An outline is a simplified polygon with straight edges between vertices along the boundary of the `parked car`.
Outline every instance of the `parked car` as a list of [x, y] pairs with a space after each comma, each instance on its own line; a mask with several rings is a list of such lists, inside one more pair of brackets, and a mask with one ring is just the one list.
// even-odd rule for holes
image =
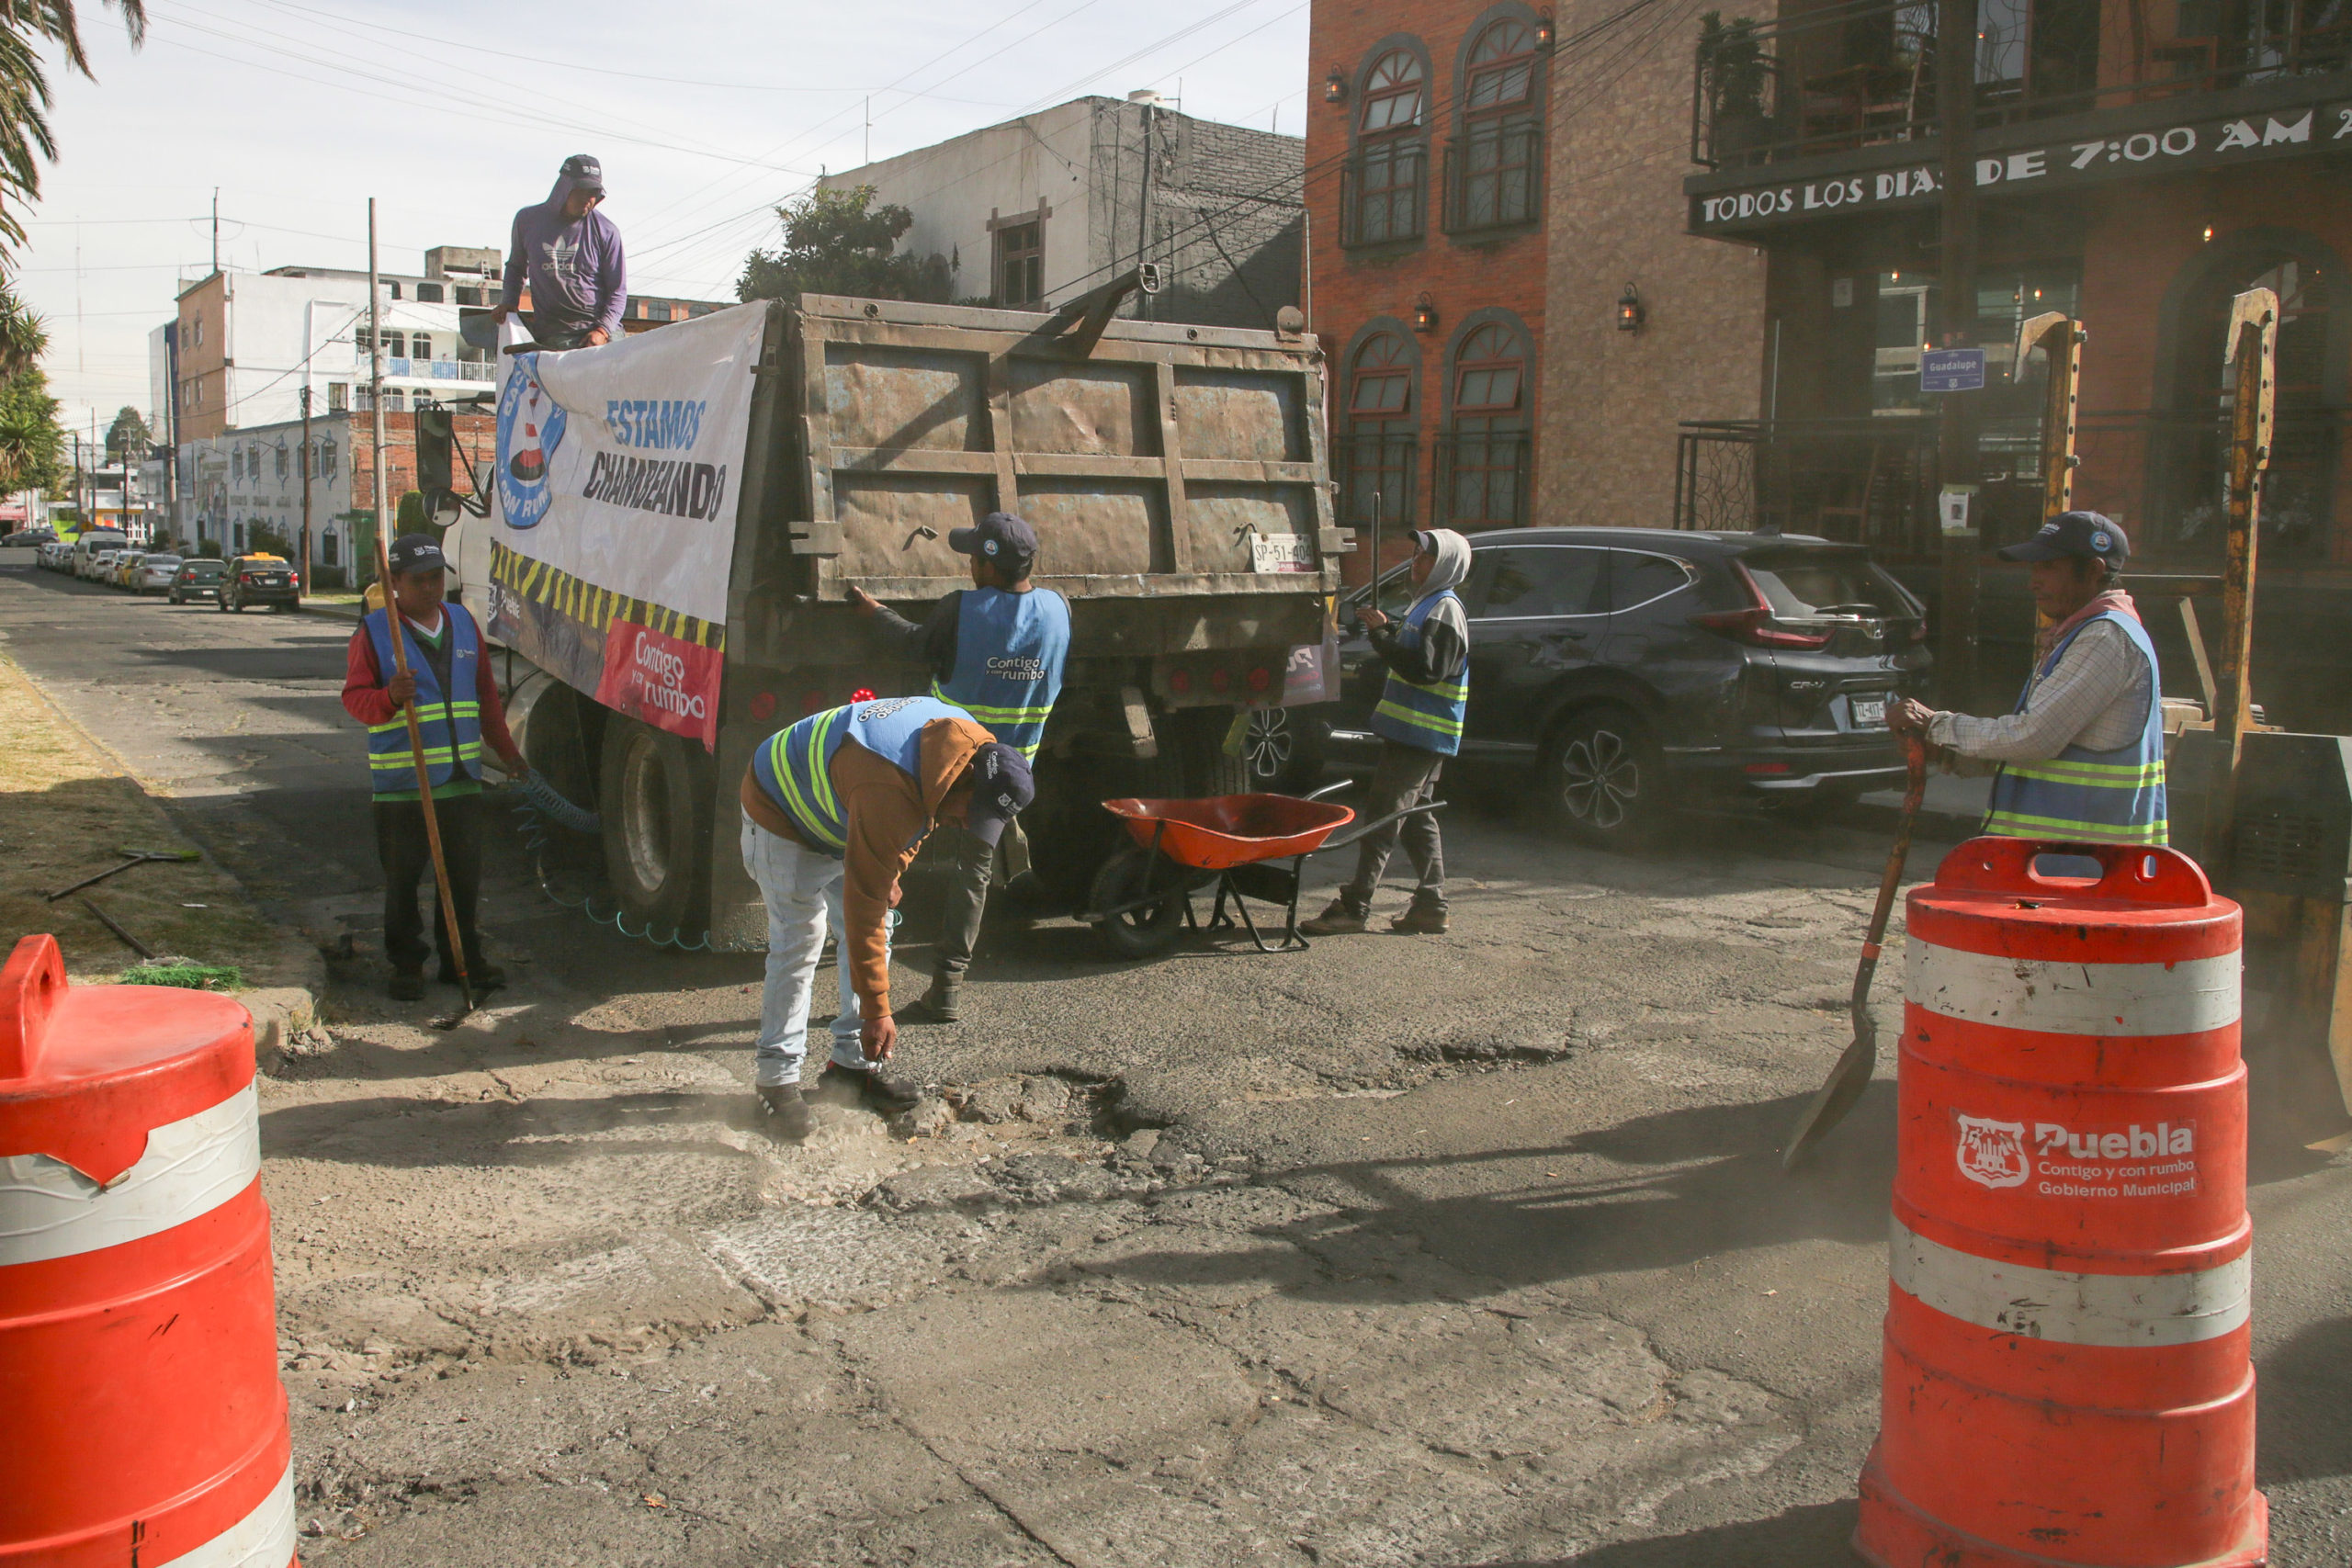
[[118, 547], [90, 552], [85, 558], [85, 563], [80, 574], [87, 581], [104, 582], [109, 580], [114, 561], [121, 552]]
[[117, 529], [90, 529], [79, 534], [73, 544], [72, 570], [78, 578], [95, 580], [97, 573], [97, 556], [129, 547], [128, 536]]
[[[1492, 530], [1470, 536], [1474, 562], [1461, 591], [1470, 631], [1470, 694], [1462, 761], [1531, 773], [1547, 810], [1584, 841], [1632, 847], [1654, 835], [1675, 807], [1747, 801], [1783, 804], [1844, 802], [1903, 777], [1901, 755], [1884, 719], [1891, 700], [1918, 689], [1930, 661], [1923, 607], [1860, 547], [1806, 536], [1597, 528]], [[1369, 765], [1379, 744], [1369, 725], [1385, 674], [1353, 617], [1371, 592], [1362, 588], [1340, 602], [1342, 694], [1338, 703], [1285, 710], [1294, 750], [1351, 766]], [[1409, 606], [1410, 583], [1402, 567], [1382, 579], [1379, 604], [1393, 617]]]
[[168, 603], [176, 605], [185, 604], [195, 599], [210, 599], [218, 604], [220, 586], [226, 574], [226, 563], [215, 558], [196, 558], [182, 560], [173, 576], [167, 592]]
[[142, 596], [150, 592], [168, 590], [183, 563], [183, 558], [175, 554], [157, 552], [141, 557], [130, 583], [133, 592]]
[[299, 610], [300, 600], [300, 575], [284, 558], [264, 554], [240, 557], [229, 561], [217, 604], [221, 610], [241, 612], [250, 604], [271, 604], [280, 610]]
[[56, 536], [53, 529], [45, 524], [13, 532], [0, 538], [0, 547], [40, 547], [54, 541]]
[[113, 587], [131, 587], [138, 565], [144, 558], [146, 552], [136, 549], [125, 549], [119, 552], [110, 566], [106, 580]]
[[53, 540], [40, 546], [37, 552], [37, 564], [49, 570], [55, 571], [66, 570], [71, 565], [72, 545], [70, 541]]

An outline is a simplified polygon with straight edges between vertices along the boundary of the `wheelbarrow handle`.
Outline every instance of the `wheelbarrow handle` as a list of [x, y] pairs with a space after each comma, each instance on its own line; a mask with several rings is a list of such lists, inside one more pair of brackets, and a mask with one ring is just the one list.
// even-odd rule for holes
[[1331, 784], [1319, 787], [1297, 798], [1311, 801], [1319, 800], [1345, 790], [1352, 786], [1354, 780], [1343, 778]]

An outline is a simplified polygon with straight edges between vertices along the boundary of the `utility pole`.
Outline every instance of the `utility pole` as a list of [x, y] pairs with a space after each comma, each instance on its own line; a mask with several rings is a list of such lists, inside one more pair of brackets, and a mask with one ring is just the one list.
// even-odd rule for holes
[[178, 349], [178, 322], [176, 319], [164, 328], [169, 396], [165, 415], [167, 462], [164, 491], [167, 512], [175, 539], [183, 537], [176, 533], [181, 525], [178, 487], [178, 435], [180, 389]]
[[[1137, 259], [1137, 268], [1149, 265], [1149, 252], [1154, 126], [1154, 105], [1148, 98], [1139, 102], [1142, 120], [1142, 169], [1139, 187]], [[1150, 291], [1138, 289], [1137, 315], [1148, 321], [1153, 318], [1153, 296]]]
[[[1975, 74], [1978, 10], [1976, 0], [1938, 0], [1938, 98], [1942, 144], [1942, 181], [1939, 275], [1941, 347], [1972, 347], [1977, 344], [1976, 269], [1978, 235], [1974, 141]], [[1963, 711], [1972, 704], [1975, 689], [1981, 519], [1972, 506], [1968, 527], [1941, 536], [1939, 685], [1945, 703]], [[1975, 491], [1980, 472], [1977, 446], [1979, 401], [1972, 393], [1941, 393], [1939, 466], [1941, 485]]]
[[300, 546], [300, 580], [306, 590], [312, 587], [311, 566], [311, 479], [312, 455], [311, 424], [312, 389], [307, 383], [308, 368], [305, 365], [306, 384], [298, 390], [302, 428], [300, 453], [301, 478], [301, 522]]
[[212, 194], [211, 206], [211, 273], [217, 276], [220, 272], [219, 229], [219, 218], [218, 206], [219, 187], [215, 186]]
[[[370, 397], [372, 434], [371, 467], [371, 496], [379, 560], [383, 560], [389, 545], [387, 509], [387, 479], [383, 458], [387, 436], [382, 378], [383, 368], [382, 334], [380, 324], [380, 288], [377, 259], [376, 201], [371, 197], [368, 209], [369, 278]], [[380, 584], [389, 606], [391, 585], [385, 581]]]

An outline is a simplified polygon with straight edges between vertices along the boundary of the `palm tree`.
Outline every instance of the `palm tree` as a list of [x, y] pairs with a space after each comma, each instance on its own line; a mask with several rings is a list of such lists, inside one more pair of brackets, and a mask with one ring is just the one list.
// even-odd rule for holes
[[49, 338], [44, 319], [26, 306], [6, 283], [0, 281], [0, 382], [4, 382], [34, 367], [48, 346]]
[[[74, 0], [0, 0], [0, 250], [23, 244], [27, 236], [7, 198], [13, 193], [19, 207], [39, 198], [41, 161], [54, 161], [57, 152], [48, 119], [51, 94], [40, 51], [45, 42], [61, 48], [68, 69], [94, 79], [80, 36]], [[103, 0], [108, 6], [119, 9], [133, 47], [142, 43], [148, 22], [142, 0]]]

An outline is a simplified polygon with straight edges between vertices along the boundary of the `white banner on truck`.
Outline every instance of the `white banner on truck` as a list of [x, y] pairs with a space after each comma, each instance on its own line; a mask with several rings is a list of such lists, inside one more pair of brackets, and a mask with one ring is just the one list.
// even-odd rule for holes
[[[749, 304], [589, 349], [504, 355], [499, 395], [491, 602], [492, 633], [605, 704], [665, 729], [713, 742], [741, 463], [747, 446], [755, 364], [770, 312], [766, 304]], [[501, 336], [518, 342], [521, 323], [510, 321]]]

